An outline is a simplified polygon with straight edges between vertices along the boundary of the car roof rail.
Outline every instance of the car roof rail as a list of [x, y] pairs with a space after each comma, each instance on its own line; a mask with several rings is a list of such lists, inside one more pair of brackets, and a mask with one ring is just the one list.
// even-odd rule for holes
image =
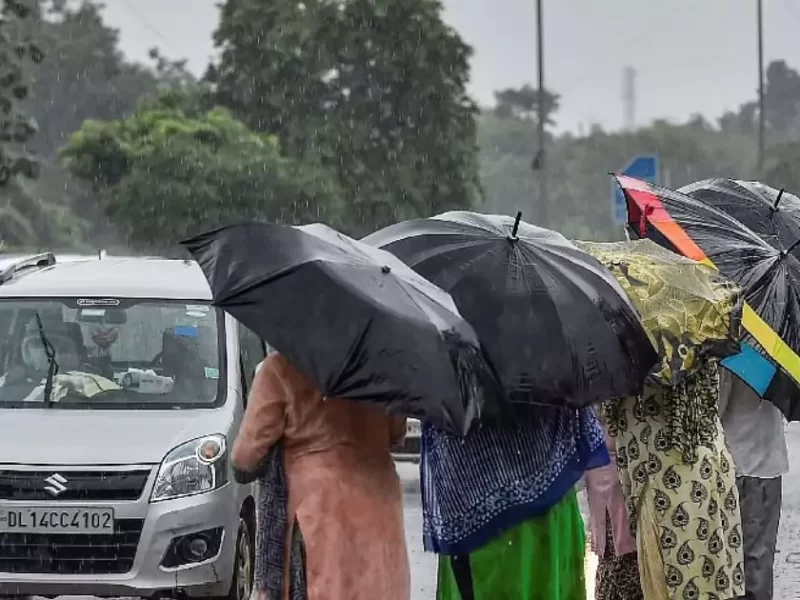
[[0, 286], [10, 280], [18, 273], [26, 269], [43, 268], [55, 265], [56, 261], [55, 255], [50, 251], [45, 253], [37, 254], [21, 258], [6, 266], [0, 270]]

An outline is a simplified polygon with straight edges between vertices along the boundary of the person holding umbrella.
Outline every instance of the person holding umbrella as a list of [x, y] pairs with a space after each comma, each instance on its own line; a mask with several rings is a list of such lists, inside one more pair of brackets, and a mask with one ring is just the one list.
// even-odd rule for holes
[[[720, 409], [723, 425], [736, 468], [742, 518], [746, 593], [742, 598], [753, 600], [773, 600], [774, 567], [782, 500], [782, 476], [790, 471], [784, 416], [774, 404], [763, 401], [757, 392], [741, 377], [724, 368], [721, 372]], [[800, 238], [800, 198], [760, 183], [717, 178], [696, 182], [678, 190], [725, 213], [741, 222], [778, 251], [792, 251], [797, 257], [796, 243]]]
[[[610, 269], [632, 301], [660, 358], [650, 375], [644, 395], [609, 401], [602, 406], [601, 418], [610, 436], [610, 446], [616, 447], [616, 464], [627, 510], [620, 506], [613, 482], [604, 481], [607, 502], [592, 501], [591, 473], [586, 476], [593, 520], [608, 507], [614, 507], [614, 527], [626, 512], [630, 518], [615, 548], [622, 556], [606, 551], [598, 567], [598, 588], [606, 598], [715, 598], [730, 600], [741, 588], [741, 537], [736, 510], [734, 478], [717, 411], [715, 363], [739, 351], [740, 288], [711, 268], [669, 251], [648, 240], [614, 243], [575, 243]], [[636, 555], [631, 551], [627, 532], [634, 532]], [[638, 554], [637, 587], [630, 580]]]
[[[297, 227], [263, 224], [247, 224], [217, 229], [185, 242], [210, 282], [214, 302], [277, 349], [256, 372], [241, 428], [232, 449], [232, 461], [237, 471], [252, 474], [272, 471], [272, 482], [280, 483], [275, 451], [279, 446], [287, 494], [283, 510], [276, 498], [264, 506], [285, 516], [282, 599], [297, 591], [311, 600], [410, 600], [410, 576], [403, 521], [402, 490], [389, 449], [405, 435], [405, 414], [434, 422], [460, 436], [503, 398], [493, 394], [496, 382], [490, 365], [483, 360], [475, 333], [459, 314], [449, 296], [389, 254], [364, 245], [322, 225]], [[294, 586], [288, 579], [304, 564], [306, 581]], [[306, 553], [296, 552], [301, 534]], [[256, 591], [266, 600], [267, 588]]]
[[[401, 441], [405, 433], [405, 418], [388, 417], [380, 407], [339, 399], [328, 399], [284, 357], [276, 353], [266, 359], [254, 379], [244, 418], [231, 455], [234, 466], [243, 471], [255, 472], [276, 442], [282, 441], [288, 482], [287, 515], [294, 515], [287, 524], [285, 546], [287, 552], [291, 552], [296, 519], [306, 547], [307, 594], [309, 600], [371, 600], [375, 598], [390, 600], [410, 600], [410, 574], [404, 528], [401, 485], [391, 457], [391, 446]], [[285, 560], [285, 581], [289, 578], [291, 560]], [[289, 598], [287, 585], [284, 599]]]
[[750, 600], [772, 600], [774, 583], [774, 562], [777, 545], [782, 499], [782, 477], [790, 470], [783, 414], [772, 404], [762, 400], [747, 383], [723, 367], [720, 371], [720, 411], [727, 440], [734, 461], [740, 500], [745, 568], [745, 594], [739, 598]]
[[704, 357], [696, 366], [696, 371], [673, 385], [649, 385], [642, 395], [612, 401], [604, 405], [602, 418], [617, 445], [617, 465], [627, 504], [631, 528], [636, 535], [641, 583], [645, 598], [678, 600], [685, 598], [732, 599], [744, 593], [744, 577], [741, 524], [734, 470], [718, 414], [719, 379], [717, 362]]
[[772, 570], [781, 502], [780, 477], [787, 469], [783, 416], [789, 421], [800, 420], [800, 300], [800, 280], [798, 198], [756, 183], [717, 179], [696, 183], [677, 191], [622, 177], [617, 177], [626, 197], [634, 231], [688, 257], [712, 266], [742, 286], [745, 300], [741, 352], [723, 361], [721, 402], [726, 433], [735, 458], [741, 498], [746, 577], [746, 598], [772, 598]]
[[507, 217], [453, 211], [430, 219], [400, 223], [366, 237], [364, 242], [389, 250], [422, 275], [452, 295], [461, 314], [474, 326], [490, 360], [497, 368], [513, 407], [509, 419], [485, 425], [461, 439], [429, 423], [423, 423], [421, 448], [424, 549], [439, 554], [438, 600], [530, 600], [583, 600], [586, 596], [584, 573], [585, 535], [574, 486], [586, 471], [609, 463], [601, 428], [589, 402], [637, 392], [657, 357], [633, 309], [613, 275], [559, 234]]
[[586, 472], [584, 478], [590, 516], [590, 533], [591, 549], [598, 558], [598, 563], [595, 576], [595, 600], [644, 600], [643, 592], [639, 578], [639, 570], [636, 541], [631, 534], [629, 517], [623, 492], [616, 466], [616, 446], [613, 438], [606, 435], [606, 443], [611, 459], [611, 464]]
[[489, 600], [499, 598], [514, 600], [586, 600], [584, 568], [585, 532], [574, 487], [585, 471], [608, 464], [609, 459], [599, 424], [591, 408], [578, 409], [538, 407], [527, 416], [520, 410], [516, 425], [483, 427], [462, 439], [424, 424], [421, 442], [421, 473], [423, 512], [423, 538], [425, 550], [439, 554], [437, 600]]

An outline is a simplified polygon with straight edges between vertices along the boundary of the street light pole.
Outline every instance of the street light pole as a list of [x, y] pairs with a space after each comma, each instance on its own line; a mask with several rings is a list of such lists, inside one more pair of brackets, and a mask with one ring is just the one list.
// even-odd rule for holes
[[757, 33], [758, 55], [758, 100], [759, 112], [758, 135], [758, 177], [763, 176], [763, 170], [765, 147], [765, 126], [766, 118], [764, 102], [764, 68], [763, 45], [763, 0], [757, 0]]
[[542, 226], [548, 226], [549, 216], [547, 173], [548, 159], [546, 155], [545, 123], [546, 117], [546, 93], [544, 79], [543, 11], [542, 0], [536, 0], [537, 44], [538, 96], [538, 141], [539, 147], [538, 154], [540, 191], [539, 196], [539, 212]]

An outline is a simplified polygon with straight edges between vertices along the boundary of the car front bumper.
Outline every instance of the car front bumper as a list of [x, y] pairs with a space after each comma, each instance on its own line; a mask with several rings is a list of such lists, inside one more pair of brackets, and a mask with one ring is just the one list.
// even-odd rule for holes
[[[43, 573], [12, 573], [0, 571], [0, 596], [23, 595], [57, 596], [62, 595], [88, 595], [105, 597], [122, 596], [170, 596], [179, 591], [182, 595], [193, 597], [224, 596], [229, 592], [234, 569], [235, 548], [240, 508], [237, 496], [237, 486], [231, 483], [213, 492], [149, 504], [149, 492], [138, 502], [80, 503], [36, 503], [44, 507], [58, 508], [71, 505], [90, 506], [109, 506], [115, 508], [115, 520], [143, 521], [134, 560], [129, 572], [109, 574], [97, 572], [91, 574]], [[161, 564], [173, 539], [183, 535], [204, 531], [222, 527], [222, 539], [216, 555], [202, 562], [167, 569]], [[14, 503], [0, 501], [0, 505], [13, 505]], [[0, 548], [0, 561], [4, 552]]]

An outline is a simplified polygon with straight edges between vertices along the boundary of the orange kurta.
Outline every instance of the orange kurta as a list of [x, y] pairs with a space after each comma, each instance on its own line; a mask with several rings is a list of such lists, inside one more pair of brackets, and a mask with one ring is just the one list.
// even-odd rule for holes
[[285, 357], [275, 354], [267, 358], [255, 376], [243, 422], [231, 454], [236, 468], [248, 471], [254, 470], [274, 443], [282, 439], [289, 497], [286, 568], [288, 572], [292, 519], [297, 518], [305, 542], [309, 600], [410, 600], [410, 576], [403, 521], [401, 485], [390, 454], [391, 445], [404, 437], [405, 419], [387, 417], [384, 411], [368, 404], [325, 398]]

